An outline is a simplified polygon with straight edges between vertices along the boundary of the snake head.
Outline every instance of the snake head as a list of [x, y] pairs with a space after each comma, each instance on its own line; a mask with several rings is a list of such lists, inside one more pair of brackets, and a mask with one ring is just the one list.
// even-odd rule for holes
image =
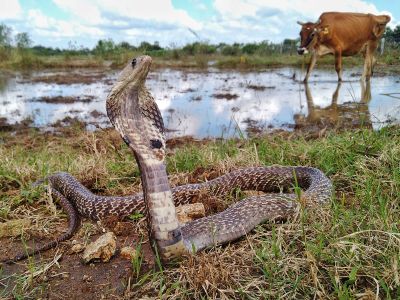
[[141, 56], [130, 60], [121, 73], [107, 98], [107, 113], [112, 123], [127, 145], [134, 151], [136, 156], [146, 161], [163, 161], [165, 154], [165, 144], [163, 120], [158, 107], [152, 96], [145, 87], [145, 81], [151, 65], [152, 59], [148, 56]]
[[152, 61], [152, 57], [144, 55], [131, 59], [126, 65], [119, 75], [116, 82], [112, 88], [106, 100], [107, 112], [110, 119], [113, 124], [113, 114], [116, 112], [117, 108], [116, 108], [121, 100], [121, 94], [127, 93], [130, 90], [136, 90], [142, 86], [143, 86], [148, 74]]

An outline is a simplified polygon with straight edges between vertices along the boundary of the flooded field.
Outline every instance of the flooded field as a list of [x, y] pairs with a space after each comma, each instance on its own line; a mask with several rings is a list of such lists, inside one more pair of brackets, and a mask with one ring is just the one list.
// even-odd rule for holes
[[[330, 127], [343, 128], [371, 127], [376, 129], [391, 123], [400, 123], [400, 78], [396, 76], [375, 76], [368, 86], [359, 81], [361, 68], [344, 70], [345, 83], [337, 84], [335, 70], [315, 70], [308, 85], [298, 82], [304, 75], [299, 69], [287, 68], [280, 68], [255, 72], [222, 71], [213, 69], [206, 71], [161, 69], [150, 73], [147, 83], [161, 110], [170, 137], [190, 135], [198, 138], [239, 136], [277, 128], [291, 130], [298, 128], [322, 129]], [[55, 124], [63, 126], [75, 118], [85, 122], [89, 130], [111, 126], [105, 113], [105, 99], [119, 71], [83, 70], [76, 71], [44, 71], [28, 73], [0, 73], [0, 120], [2, 124], [12, 124], [28, 120], [31, 126], [47, 129]]]

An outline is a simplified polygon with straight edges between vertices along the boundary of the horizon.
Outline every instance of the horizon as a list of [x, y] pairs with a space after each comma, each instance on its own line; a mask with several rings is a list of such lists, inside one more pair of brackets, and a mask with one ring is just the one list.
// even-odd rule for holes
[[257, 0], [253, 1], [205, 0], [177, 0], [167, 1], [149, 0], [144, 3], [136, 1], [121, 1], [114, 3], [110, 0], [95, 1], [91, 0], [49, 0], [45, 1], [31, 0], [11, 0], [4, 4], [0, 16], [0, 22], [11, 28], [13, 35], [22, 32], [27, 32], [32, 40], [32, 46], [41, 46], [64, 49], [75, 47], [94, 48], [98, 40], [111, 39], [116, 43], [124, 41], [136, 46], [145, 41], [152, 43], [158, 42], [160, 46], [174, 48], [196, 42], [206, 42], [211, 44], [228, 43], [258, 43], [266, 40], [273, 43], [279, 43], [286, 39], [297, 39], [300, 28], [296, 21], [316, 21], [323, 11], [352, 11], [377, 14], [389, 14], [392, 19], [388, 25], [392, 28], [400, 24], [400, 7], [392, 1], [378, 0], [369, 1], [355, 0], [338, 0], [333, 3], [320, 3], [315, 0], [296, 1], [292, 0], [270, 1]]

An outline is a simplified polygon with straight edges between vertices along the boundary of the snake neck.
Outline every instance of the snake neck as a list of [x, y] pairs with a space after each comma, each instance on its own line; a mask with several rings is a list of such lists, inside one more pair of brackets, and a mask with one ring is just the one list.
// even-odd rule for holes
[[153, 241], [155, 241], [155, 245], [151, 245], [157, 248], [159, 254], [162, 260], [166, 261], [174, 257], [180, 256], [186, 251], [179, 223], [177, 219], [175, 206], [173, 202], [172, 195], [164, 163], [146, 163], [142, 161], [139, 164], [140, 169], [144, 195], [145, 207], [148, 223], [149, 234]]

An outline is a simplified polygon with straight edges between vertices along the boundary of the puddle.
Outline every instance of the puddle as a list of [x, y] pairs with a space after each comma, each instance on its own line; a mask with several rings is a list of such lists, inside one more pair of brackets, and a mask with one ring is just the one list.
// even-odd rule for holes
[[[305, 85], [294, 80], [304, 76], [299, 69], [289, 68], [279, 68], [270, 70], [251, 72], [223, 71], [211, 69], [207, 72], [161, 69], [150, 73], [147, 83], [161, 110], [169, 137], [176, 137], [189, 135], [196, 138], [241, 136], [277, 128], [292, 130], [296, 128], [349, 128], [368, 127], [376, 129], [391, 123], [399, 123], [400, 115], [400, 84], [398, 76], [382, 76], [373, 78], [370, 85], [363, 84], [353, 75], [361, 72], [360, 68], [347, 69], [344, 73], [345, 82], [337, 84], [335, 70], [314, 70], [309, 84]], [[71, 76], [72, 71], [45, 71], [28, 73], [0, 73], [0, 118], [11, 124], [30, 119], [33, 126], [44, 128], [66, 118], [77, 118], [88, 124], [88, 128], [106, 127], [110, 126], [105, 109], [105, 99], [118, 73], [118, 71], [80, 70], [80, 75]], [[79, 78], [85, 79], [79, 84]], [[68, 81], [72, 76], [74, 81]]]

